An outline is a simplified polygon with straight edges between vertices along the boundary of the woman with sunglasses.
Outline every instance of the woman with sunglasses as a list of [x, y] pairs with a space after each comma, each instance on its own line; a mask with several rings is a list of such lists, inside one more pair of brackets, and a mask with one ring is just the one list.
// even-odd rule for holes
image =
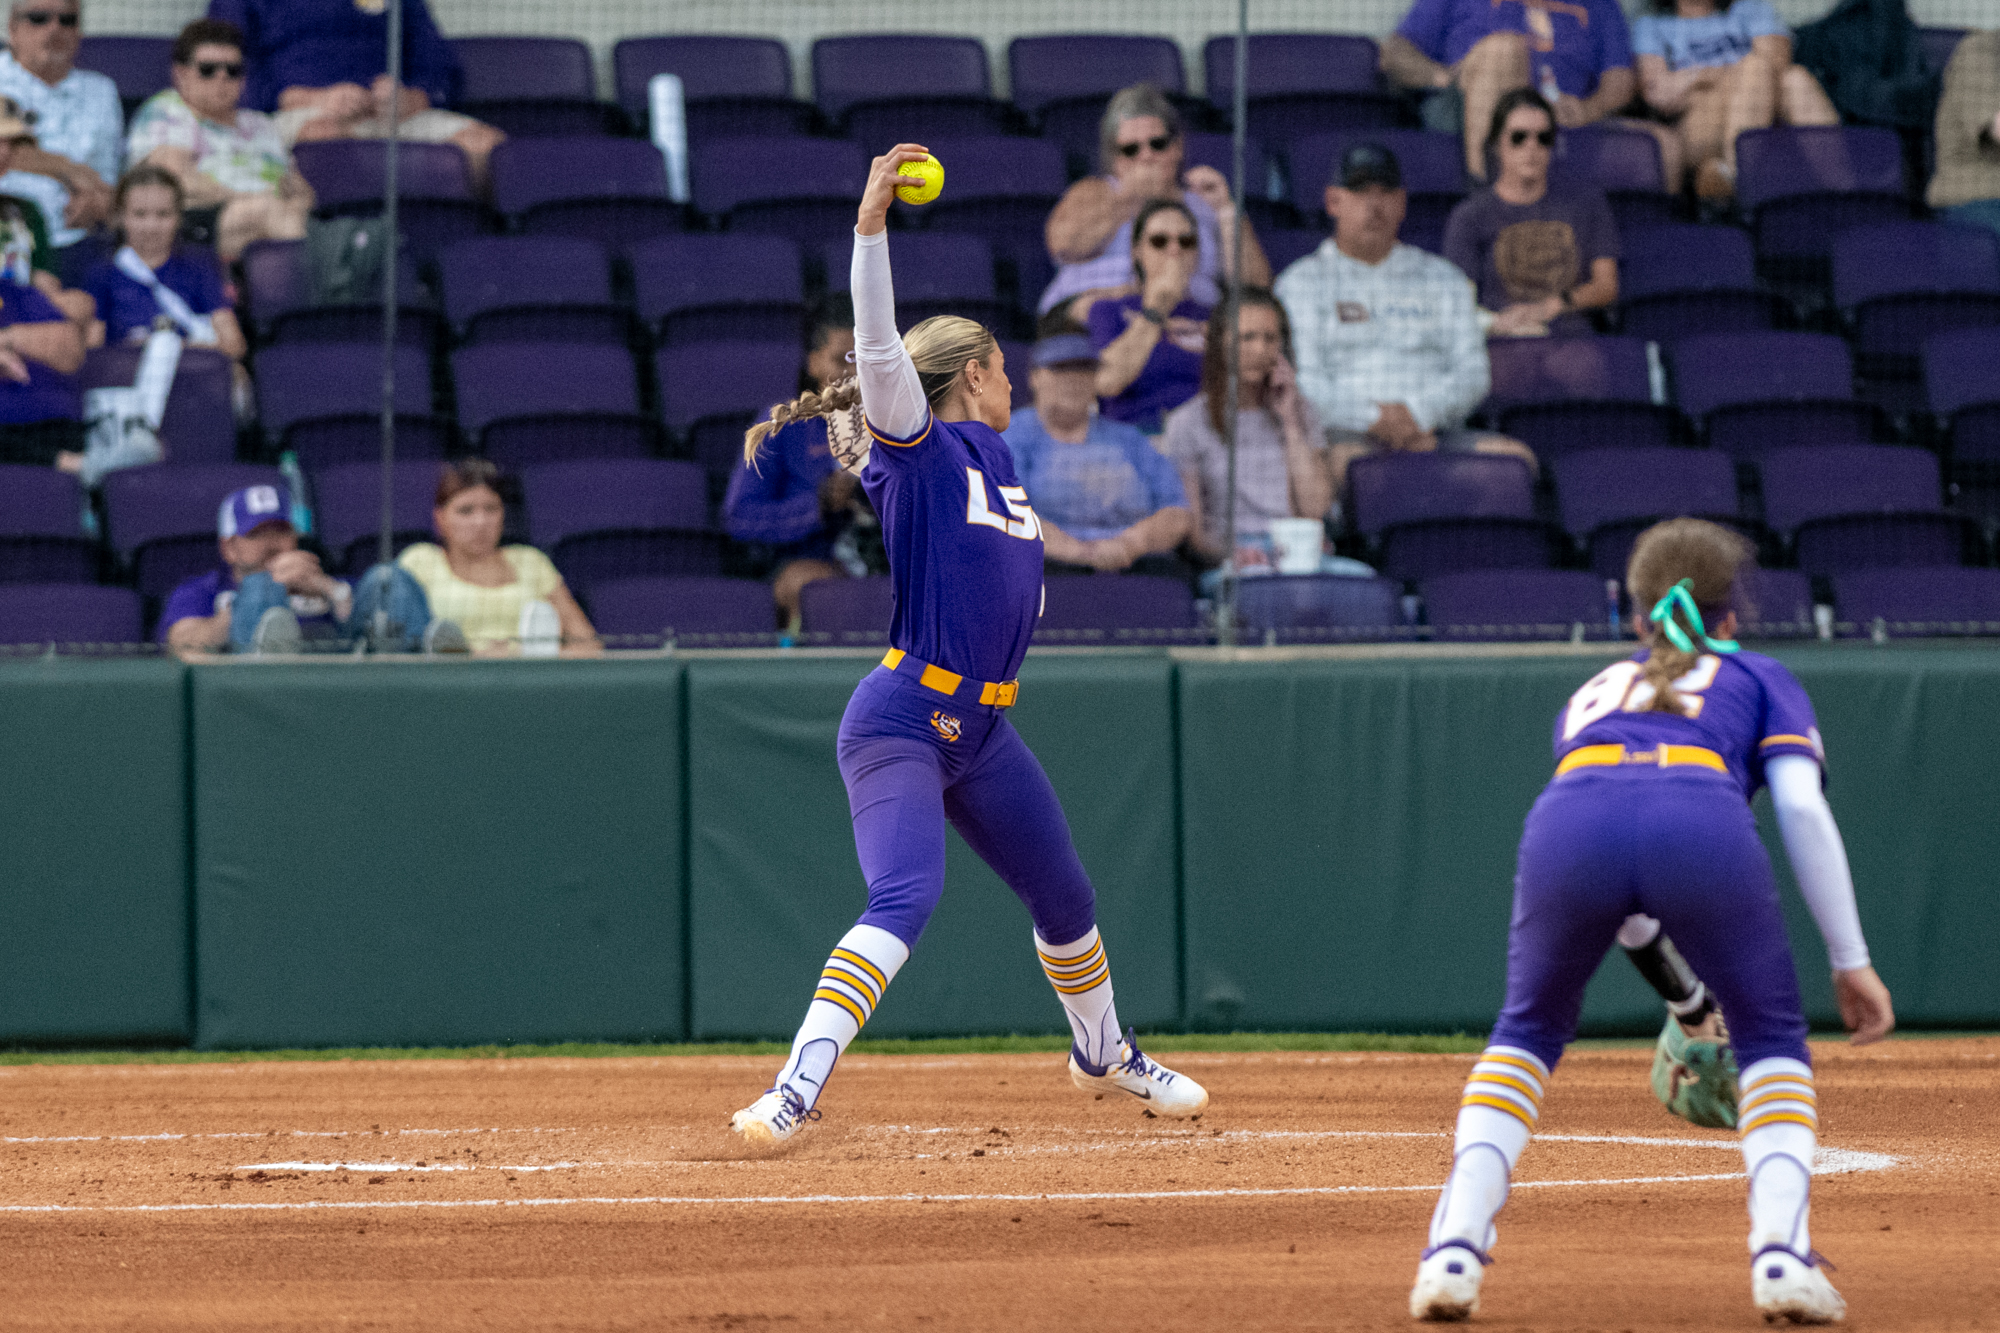
[[1619, 238], [1609, 205], [1601, 189], [1549, 179], [1557, 129], [1553, 110], [1540, 92], [1527, 87], [1507, 94], [1496, 104], [1486, 141], [1489, 157], [1498, 158], [1491, 185], [1461, 202], [1451, 213], [1445, 232], [1444, 254], [1473, 280], [1493, 336], [1587, 335], [1592, 329], [1582, 312], [1611, 305], [1618, 297]]
[[172, 87], [149, 98], [134, 115], [127, 141], [128, 162], [165, 169], [179, 181], [190, 213], [211, 212], [214, 243], [225, 263], [233, 263], [252, 241], [302, 239], [313, 200], [312, 190], [295, 168], [273, 116], [238, 105], [246, 80], [241, 31], [232, 23], [202, 18], [187, 25], [176, 39], [171, 67]]
[[[1060, 268], [1039, 302], [1038, 311], [1045, 315], [1062, 304], [1079, 324], [1099, 297], [1134, 293], [1131, 222], [1148, 202], [1162, 198], [1181, 203], [1195, 219], [1200, 246], [1190, 291], [1196, 302], [1215, 305], [1234, 253], [1237, 219], [1227, 180], [1210, 166], [1184, 167], [1185, 146], [1179, 113], [1160, 89], [1143, 83], [1120, 90], [1110, 101], [1100, 124], [1100, 176], [1085, 178], [1070, 186], [1049, 217], [1046, 232], [1048, 251]], [[1253, 285], [1269, 285], [1270, 265], [1246, 219], [1244, 223], [1244, 279]]]
[[1143, 206], [1131, 228], [1129, 245], [1133, 264], [1135, 293], [1097, 300], [1089, 309], [1088, 329], [1101, 360], [1095, 378], [1101, 413], [1109, 420], [1127, 422], [1152, 435], [1161, 431], [1164, 415], [1194, 396], [1201, 388], [1202, 356], [1210, 307], [1188, 296], [1198, 261], [1199, 235], [1194, 214], [1180, 202], [1158, 198]]

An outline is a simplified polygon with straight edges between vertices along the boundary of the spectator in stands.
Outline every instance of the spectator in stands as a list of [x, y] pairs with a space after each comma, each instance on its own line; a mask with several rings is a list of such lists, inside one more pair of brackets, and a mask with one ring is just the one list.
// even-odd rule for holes
[[[77, 325], [88, 346], [91, 342], [96, 314], [94, 302], [83, 291], [65, 286], [55, 266], [56, 255], [41, 209], [29, 198], [0, 193], [0, 278], [36, 288]], [[34, 133], [14, 101], [0, 96], [0, 177], [7, 174], [18, 151], [34, 149]]]
[[566, 655], [596, 655], [603, 647], [592, 625], [548, 557], [531, 545], [501, 545], [505, 514], [504, 481], [496, 465], [474, 457], [442, 468], [432, 517], [439, 544], [417, 543], [404, 550], [396, 563], [422, 587], [431, 615], [455, 621], [476, 653], [495, 654], [559, 643]]
[[[1227, 180], [1210, 166], [1183, 167], [1185, 147], [1179, 113], [1159, 89], [1142, 83], [1120, 90], [1109, 102], [1100, 127], [1101, 176], [1085, 178], [1070, 186], [1050, 215], [1046, 229], [1047, 249], [1060, 268], [1039, 302], [1038, 310], [1046, 314], [1062, 303], [1075, 303], [1069, 314], [1079, 322], [1098, 297], [1134, 292], [1130, 223], [1145, 205], [1158, 198], [1182, 203], [1196, 220], [1201, 249], [1189, 292], [1198, 303], [1215, 305], [1232, 261], [1237, 220]], [[1269, 284], [1270, 266], [1248, 221], [1244, 219], [1244, 280], [1256, 285]]]
[[246, 82], [242, 32], [232, 23], [204, 18], [188, 24], [178, 36], [173, 50], [172, 87], [150, 97], [135, 113], [125, 147], [128, 163], [163, 168], [177, 177], [188, 209], [217, 214], [211, 229], [223, 261], [233, 264], [248, 244], [259, 239], [301, 240], [314, 196], [297, 170], [273, 116], [239, 105]]
[[[1273, 518], [1326, 518], [1336, 498], [1318, 417], [1298, 388], [1292, 363], [1290, 330], [1282, 307], [1268, 290], [1250, 287], [1241, 292], [1238, 365], [1239, 409], [1236, 434], [1235, 560], [1238, 569], [1269, 567], [1273, 562], [1268, 526]], [[1191, 547], [1205, 562], [1219, 562], [1232, 554], [1226, 546], [1228, 449], [1225, 441], [1227, 377], [1225, 321], [1210, 321], [1204, 359], [1202, 393], [1168, 415], [1165, 436], [1166, 452], [1182, 472], [1192, 513]]]
[[[1672, 125], [1682, 141], [1681, 161], [1694, 166], [1697, 191], [1703, 198], [1722, 199], [1734, 196], [1736, 135], [1747, 129], [1766, 128], [1778, 122], [1790, 125], [1834, 125], [1840, 118], [1812, 73], [1791, 62], [1792, 34], [1765, 0], [1652, 0], [1655, 12], [1639, 18], [1633, 30], [1633, 46], [1644, 102]], [[1669, 191], [1678, 192], [1683, 182], [1669, 177]]]
[[181, 224], [181, 185], [175, 176], [161, 166], [141, 165], [124, 174], [116, 190], [116, 217], [124, 243], [113, 258], [100, 264], [85, 277], [84, 288], [94, 300], [111, 343], [144, 342], [161, 318], [173, 325], [188, 346], [211, 347], [240, 362], [247, 352], [247, 343], [219, 273], [210, 258], [176, 251], [175, 242]]
[[1944, 210], [1949, 219], [2000, 230], [2000, 30], [1971, 32], [1959, 42], [1947, 66], [1935, 124], [1937, 167], [1926, 194], [1931, 207]]
[[73, 472], [81, 468], [82, 425], [80, 392], [73, 376], [84, 360], [84, 341], [75, 324], [37, 288], [0, 279], [0, 462], [60, 467]]
[[1537, 90], [1523, 88], [1504, 95], [1494, 109], [1485, 143], [1497, 155], [1498, 175], [1493, 184], [1462, 201], [1448, 217], [1443, 253], [1475, 282], [1481, 307], [1494, 315], [1489, 332], [1495, 336], [1575, 335], [1592, 331], [1583, 311], [1609, 306], [1617, 299], [1619, 240], [1609, 204], [1601, 190], [1585, 185], [1550, 182], [1549, 172], [1556, 132], [1555, 112]]
[[1096, 411], [1099, 356], [1090, 339], [1075, 332], [1040, 339], [1032, 350], [1030, 378], [1035, 406], [1015, 411], [1004, 435], [1013, 456], [1016, 475], [1044, 525], [1045, 557], [1054, 572], [1087, 569], [1118, 572], [1140, 566], [1142, 572], [1185, 573], [1168, 555], [1189, 535], [1190, 518], [1185, 491], [1176, 469], [1135, 426], [1109, 419]]
[[1454, 264], [1396, 240], [1408, 203], [1395, 154], [1371, 142], [1349, 148], [1325, 192], [1325, 209], [1335, 226], [1335, 236], [1285, 270], [1275, 287], [1294, 334], [1298, 388], [1328, 428], [1335, 492], [1343, 486], [1347, 465], [1356, 457], [1381, 450], [1465, 450], [1516, 455], [1535, 465], [1531, 450], [1516, 440], [1463, 428], [1466, 417], [1487, 394], [1491, 377], [1472, 286]]
[[1188, 296], [1198, 261], [1199, 237], [1195, 217], [1184, 204], [1159, 198], [1144, 205], [1132, 224], [1129, 246], [1135, 276], [1130, 294], [1104, 296], [1089, 307], [1087, 318], [1091, 339], [1100, 356], [1096, 385], [1104, 416], [1135, 425], [1148, 434], [1158, 434], [1164, 414], [1190, 399], [1201, 387], [1201, 356], [1211, 307]]
[[359, 589], [324, 572], [316, 555], [299, 549], [298, 535], [291, 522], [292, 498], [284, 486], [258, 485], [235, 490], [223, 500], [218, 517], [218, 544], [223, 563], [216, 569], [181, 582], [166, 599], [157, 630], [159, 641], [175, 652], [298, 652], [307, 641], [337, 647], [364, 630], [382, 605], [414, 643], [420, 634], [427, 645], [456, 637], [456, 631], [430, 619], [421, 591], [407, 574], [386, 565], [370, 571]]
[[8, 25], [9, 52], [0, 56], [0, 94], [13, 99], [34, 127], [36, 146], [16, 148], [10, 171], [0, 179], [0, 191], [32, 199], [54, 230], [52, 238], [59, 252], [55, 269], [67, 279], [95, 254], [62, 257], [109, 217], [123, 146], [123, 111], [114, 82], [106, 76], [73, 67], [81, 40], [79, 0], [11, 0]]
[[[1518, 88], [1538, 87], [1562, 127], [1575, 127], [1615, 118], [1633, 100], [1636, 89], [1627, 24], [1618, 0], [1567, 0], [1563, 3], [1503, 4], [1488, 0], [1417, 0], [1394, 33], [1382, 41], [1381, 68], [1399, 86], [1429, 91], [1422, 110], [1428, 128], [1463, 135], [1468, 173], [1484, 182], [1489, 169], [1475, 136], [1502, 97]], [[1653, 134], [1659, 143], [1668, 181], [1680, 179], [1679, 139], [1663, 127], [1644, 120], [1619, 122]]]
[[466, 153], [475, 183], [484, 183], [489, 155], [505, 137], [499, 130], [444, 108], [455, 98], [462, 75], [457, 56], [438, 29], [423, 0], [403, 0], [402, 13], [404, 44], [401, 93], [392, 108], [386, 65], [387, 23], [385, 5], [357, 0], [210, 0], [208, 18], [234, 23], [241, 32], [248, 75], [247, 104], [277, 114], [288, 142], [386, 137], [391, 129], [405, 141], [455, 144]]

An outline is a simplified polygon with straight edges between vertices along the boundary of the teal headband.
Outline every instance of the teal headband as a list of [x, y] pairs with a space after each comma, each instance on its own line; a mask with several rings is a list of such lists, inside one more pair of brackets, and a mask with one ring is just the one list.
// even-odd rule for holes
[[1684, 652], [1697, 652], [1694, 642], [1673, 614], [1677, 608], [1681, 610], [1703, 645], [1719, 653], [1728, 654], [1737, 652], [1740, 646], [1732, 640], [1717, 640], [1707, 635], [1702, 617], [1690, 591], [1692, 580], [1684, 578], [1675, 584], [1655, 605], [1650, 616], [1652, 622], [1661, 626], [1662, 631], [1673, 646]]

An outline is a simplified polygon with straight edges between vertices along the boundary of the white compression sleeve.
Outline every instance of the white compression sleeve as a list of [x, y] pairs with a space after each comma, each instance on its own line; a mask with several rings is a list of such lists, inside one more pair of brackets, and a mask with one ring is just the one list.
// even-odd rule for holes
[[850, 278], [855, 315], [856, 363], [864, 411], [869, 422], [885, 434], [903, 439], [922, 431], [930, 412], [919, 375], [896, 329], [894, 294], [886, 232], [864, 235], [856, 231]]
[[1868, 966], [1869, 956], [1858, 917], [1849, 865], [1840, 833], [1821, 789], [1821, 769], [1816, 761], [1803, 755], [1789, 754], [1774, 758], [1765, 765], [1776, 817], [1798, 886], [1826, 942], [1832, 967], [1841, 970]]

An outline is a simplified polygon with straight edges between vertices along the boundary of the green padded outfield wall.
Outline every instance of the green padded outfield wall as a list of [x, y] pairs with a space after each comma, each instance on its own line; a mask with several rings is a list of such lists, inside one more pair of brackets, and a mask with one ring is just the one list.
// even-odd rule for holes
[[[861, 913], [866, 896], [834, 752], [839, 719], [856, 681], [876, 663], [851, 658], [693, 661], [688, 668], [690, 765], [691, 1030], [696, 1038], [789, 1036], [803, 1014], [828, 951]], [[1022, 668], [1021, 702], [1009, 715], [1048, 772], [1065, 806], [1079, 853], [1095, 884], [1122, 1019], [1146, 1027], [1175, 1027], [1179, 1021], [1170, 661], [1164, 655], [1036, 655]], [[1030, 920], [1020, 903], [954, 834], [948, 839], [947, 888], [924, 937], [867, 1027], [868, 1036], [1061, 1031], [1065, 1022], [1057, 999], [1034, 958]]]
[[158, 660], [96, 661], [59, 660], [0, 665], [0, 956], [0, 1043], [116, 1044], [185, 1041], [189, 1035], [187, 820], [184, 669]]
[[208, 1048], [675, 1039], [683, 1035], [681, 668], [655, 660], [594, 663], [415, 661], [270, 667], [251, 663], [192, 668], [192, 724], [196, 778], [198, 1045]]

